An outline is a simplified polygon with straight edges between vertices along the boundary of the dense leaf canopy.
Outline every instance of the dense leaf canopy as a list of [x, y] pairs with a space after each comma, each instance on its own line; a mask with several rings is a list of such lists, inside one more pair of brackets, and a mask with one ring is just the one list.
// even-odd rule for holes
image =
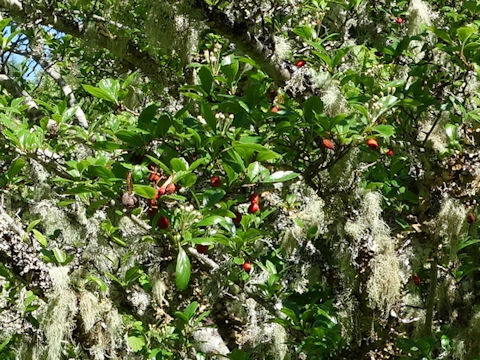
[[204, 0], [40, 1], [0, 0], [0, 150], [0, 359], [232, 359], [479, 359], [480, 241], [478, 237], [477, 202], [480, 192], [479, 66], [480, 62], [480, 1], [372, 0]]

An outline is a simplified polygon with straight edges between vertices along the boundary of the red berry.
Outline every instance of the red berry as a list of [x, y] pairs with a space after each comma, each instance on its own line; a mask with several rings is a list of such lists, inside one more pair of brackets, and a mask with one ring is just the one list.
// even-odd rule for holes
[[169, 226], [169, 220], [165, 216], [161, 216], [158, 220], [157, 224], [160, 229], [167, 229]]
[[163, 186], [159, 188], [158, 187], [157, 192], [155, 196], [155, 199], [158, 199], [160, 196], [165, 194], [166, 190], [167, 189]]
[[157, 183], [160, 179], [160, 175], [155, 173], [151, 173], [149, 177], [149, 181]]
[[399, 17], [396, 19], [397, 24], [402, 24], [403, 23], [403, 19]]
[[212, 186], [215, 187], [220, 187], [222, 185], [222, 181], [221, 180], [218, 176], [215, 176], [210, 179], [210, 181]]
[[323, 139], [322, 141], [325, 148], [330, 149], [332, 149], [333, 150], [335, 146], [333, 142], [331, 140], [327, 139]]
[[467, 216], [467, 222], [471, 224], [475, 222], [476, 220], [475, 215], [473, 213], [469, 213]]
[[252, 214], [256, 212], [260, 210], [258, 209], [260, 209], [258, 204], [256, 203], [251, 203], [249, 207], [248, 206], [248, 211], [251, 215]]
[[201, 254], [205, 254], [206, 253], [208, 249], [208, 245], [197, 244], [196, 246], [196, 250]]
[[248, 273], [250, 272], [252, 268], [252, 264], [249, 262], [245, 262], [242, 266], [245, 272], [246, 271]]
[[417, 285], [417, 286], [421, 284], [421, 279], [417, 274], [413, 274], [415, 275], [412, 275], [412, 279], [415, 285]]
[[249, 199], [252, 204], [258, 204], [258, 203], [260, 199], [260, 195], [254, 193], [249, 196]]
[[236, 217], [232, 220], [235, 225], [239, 225], [242, 219], [242, 215], [238, 212], [235, 212]]
[[280, 110], [277, 106], [274, 106], [271, 108], [271, 112], [274, 113], [278, 113], [279, 109]]
[[165, 191], [166, 194], [172, 194], [176, 191], [176, 187], [174, 183], [169, 183], [166, 188]]
[[378, 142], [377, 140], [373, 138], [368, 138], [366, 142], [367, 146], [374, 150], [376, 150], [379, 146]]
[[296, 62], [296, 66], [298, 67], [302, 67], [306, 64], [306, 60], [299, 60]]
[[155, 207], [156, 205], [156, 200], [154, 199], [148, 199], [147, 201], [147, 205], [150, 207]]
[[394, 155], [394, 151], [391, 149], [389, 149], [386, 154], [388, 156], [393, 156]]

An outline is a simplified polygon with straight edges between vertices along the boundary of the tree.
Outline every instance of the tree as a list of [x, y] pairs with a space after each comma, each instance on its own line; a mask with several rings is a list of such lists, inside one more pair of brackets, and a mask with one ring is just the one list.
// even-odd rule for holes
[[0, 80], [1, 173], [0, 234], [0, 352], [4, 359], [373, 359], [473, 359], [479, 355], [478, 326], [479, 243], [476, 205], [479, 192], [478, 82], [480, 2], [416, 1], [391, 3], [380, 1], [277, 0], [257, 3], [241, 1], [27, 1], [0, 1], [2, 38]]

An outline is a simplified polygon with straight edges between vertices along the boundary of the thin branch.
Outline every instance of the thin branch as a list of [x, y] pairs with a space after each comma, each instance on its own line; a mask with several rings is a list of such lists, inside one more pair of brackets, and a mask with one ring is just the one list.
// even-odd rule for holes
[[78, 104], [72, 88], [63, 78], [60, 73], [56, 65], [53, 63], [50, 64], [39, 52], [34, 50], [30, 53], [18, 51], [12, 51], [15, 53], [27, 57], [31, 57], [37, 64], [41, 66], [46, 73], [56, 82], [61, 89], [66, 98], [67, 96], [69, 107], [76, 107], [75, 115], [77, 119], [79, 124], [84, 128], [88, 128], [88, 122], [86, 118], [85, 114], [81, 108]]

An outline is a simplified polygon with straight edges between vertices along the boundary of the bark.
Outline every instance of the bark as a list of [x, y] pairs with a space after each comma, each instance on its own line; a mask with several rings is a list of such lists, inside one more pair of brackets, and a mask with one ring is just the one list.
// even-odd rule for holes
[[236, 48], [253, 59], [279, 86], [283, 86], [290, 77], [290, 72], [286, 69], [282, 69], [278, 63], [273, 60], [273, 53], [250, 32], [246, 24], [232, 21], [224, 12], [212, 6], [209, 6], [204, 0], [194, 0], [192, 6], [196, 9], [200, 10], [206, 24], [213, 30], [226, 38], [231, 42], [235, 44]]

